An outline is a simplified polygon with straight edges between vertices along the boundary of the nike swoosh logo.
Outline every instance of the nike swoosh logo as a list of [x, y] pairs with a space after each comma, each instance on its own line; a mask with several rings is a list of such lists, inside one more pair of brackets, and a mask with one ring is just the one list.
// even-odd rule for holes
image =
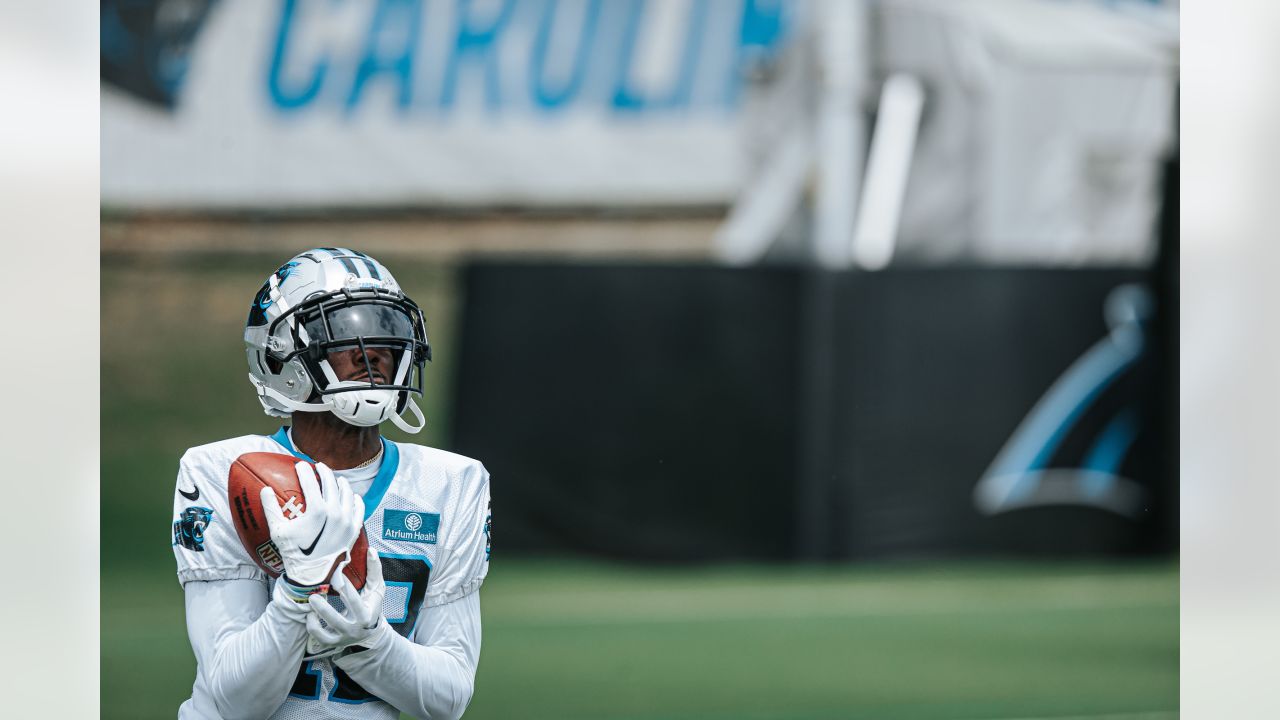
[[189, 492], [185, 491], [180, 488], [178, 490], [179, 494], [191, 501], [195, 501], [199, 499], [200, 493], [198, 486], [193, 486], [193, 492]]
[[313, 541], [307, 548], [299, 548], [303, 554], [309, 556], [315, 548], [318, 541], [322, 535], [324, 530], [327, 525], [327, 517], [325, 522]]

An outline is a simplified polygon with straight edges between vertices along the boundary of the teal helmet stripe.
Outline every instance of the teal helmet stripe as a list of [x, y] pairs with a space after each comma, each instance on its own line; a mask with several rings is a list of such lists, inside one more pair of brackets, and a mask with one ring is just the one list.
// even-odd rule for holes
[[[316, 250], [326, 252], [332, 258], [341, 262], [347, 271], [358, 276], [362, 276], [360, 268], [362, 264], [368, 270], [368, 277], [380, 281], [384, 279], [377, 262], [363, 253], [346, 248], [324, 247]], [[309, 252], [301, 255], [316, 260]]]
[[379, 280], [383, 279], [381, 274], [378, 269], [377, 263], [362, 252], [347, 250], [351, 254], [361, 258], [368, 269], [372, 278]]
[[329, 253], [335, 259], [342, 263], [349, 273], [359, 276], [360, 274], [359, 269], [350, 257], [352, 255], [351, 251], [338, 248], [327, 247], [319, 249]]

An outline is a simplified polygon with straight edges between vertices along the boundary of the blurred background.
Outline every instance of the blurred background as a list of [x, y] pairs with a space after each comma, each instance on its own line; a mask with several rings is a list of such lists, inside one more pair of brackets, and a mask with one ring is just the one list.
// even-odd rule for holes
[[195, 676], [169, 538], [172, 478], [185, 447], [275, 428], [248, 388], [241, 335], [248, 304], [267, 274], [295, 252], [314, 246], [352, 247], [382, 259], [426, 312], [435, 358], [427, 374], [428, 429], [413, 440], [480, 458], [492, 472], [497, 542], [484, 592], [485, 644], [470, 718], [1161, 718], [1178, 716], [1178, 3], [1137, 0], [101, 0], [101, 408], [102, 556], [102, 716], [172, 718]]

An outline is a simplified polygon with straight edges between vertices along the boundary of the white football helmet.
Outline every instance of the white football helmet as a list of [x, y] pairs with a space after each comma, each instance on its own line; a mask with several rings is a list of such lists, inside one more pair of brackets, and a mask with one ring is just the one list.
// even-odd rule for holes
[[[423, 369], [431, 354], [421, 309], [405, 295], [392, 275], [381, 263], [361, 253], [341, 248], [315, 248], [294, 257], [269, 276], [252, 303], [245, 330], [250, 379], [267, 415], [288, 418], [294, 411], [329, 412], [356, 426], [373, 426], [389, 420], [410, 434], [424, 428], [425, 417], [410, 395], [422, 395]], [[329, 361], [329, 352], [360, 349], [366, 369], [366, 379], [340, 381]], [[393, 376], [380, 381], [368, 358], [367, 348], [393, 349]], [[408, 408], [417, 419], [413, 426], [400, 415]]]

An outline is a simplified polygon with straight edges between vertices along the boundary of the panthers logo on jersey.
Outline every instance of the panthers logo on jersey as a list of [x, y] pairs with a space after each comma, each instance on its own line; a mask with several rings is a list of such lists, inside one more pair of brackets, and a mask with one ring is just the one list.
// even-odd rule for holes
[[205, 530], [211, 522], [213, 512], [211, 508], [196, 506], [192, 506], [185, 509], [179, 517], [173, 524], [173, 545], [199, 552], [204, 552], [204, 536]]
[[488, 513], [486, 516], [483, 528], [486, 540], [485, 549], [485, 560], [487, 563], [490, 559], [491, 549], [491, 528], [492, 522], [491, 501], [487, 504]]

